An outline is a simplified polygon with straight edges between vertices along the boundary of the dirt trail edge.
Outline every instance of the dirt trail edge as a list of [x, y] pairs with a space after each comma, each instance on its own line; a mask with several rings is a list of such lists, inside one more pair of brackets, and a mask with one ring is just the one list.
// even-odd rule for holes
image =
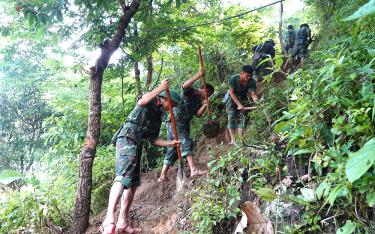
[[[189, 199], [186, 195], [190, 188], [198, 184], [205, 179], [205, 176], [198, 178], [189, 178], [187, 182], [185, 191], [178, 194], [176, 192], [176, 180], [177, 168], [176, 164], [169, 174], [169, 183], [160, 183], [156, 181], [160, 172], [154, 171], [146, 173], [142, 173], [141, 178], [141, 184], [136, 193], [130, 213], [131, 221], [134, 226], [141, 227], [144, 233], [153, 233], [157, 234], [168, 233], [176, 233], [187, 228], [187, 223], [186, 212], [189, 208], [190, 204]], [[217, 147], [219, 144], [228, 142], [229, 137], [224, 129], [216, 138], [208, 139], [200, 138], [197, 144], [196, 156], [195, 156], [198, 168], [203, 169], [207, 169], [207, 162], [211, 160], [207, 154], [208, 149]], [[85, 233], [88, 234], [96, 234], [101, 232], [98, 229], [106, 214], [106, 210], [103, 211], [90, 219], [90, 224]], [[190, 171], [186, 165], [185, 170], [186, 175], [190, 175]], [[116, 217], [117, 218], [119, 211], [117, 206]]]

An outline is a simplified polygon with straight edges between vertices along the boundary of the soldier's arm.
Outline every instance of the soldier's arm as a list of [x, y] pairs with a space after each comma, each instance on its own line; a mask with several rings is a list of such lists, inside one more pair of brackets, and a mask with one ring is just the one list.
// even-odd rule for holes
[[205, 111], [208, 106], [208, 101], [204, 100], [203, 104], [200, 108], [196, 113], [196, 115], [195, 113], [196, 117], [201, 117]]
[[197, 74], [183, 83], [182, 87], [183, 89], [187, 89], [193, 85], [195, 81], [201, 78], [202, 77], [203, 77], [205, 71], [202, 68]]
[[164, 79], [163, 81], [162, 79], [160, 86], [157, 88], [143, 95], [138, 101], [138, 105], [142, 107], [145, 106], [158, 95], [168, 87], [169, 87], [169, 81], [168, 79]]
[[234, 88], [231, 87], [230, 90], [229, 95], [230, 93], [230, 96], [235, 103], [236, 103], [238, 107], [237, 109], [242, 110], [244, 108], [242, 104], [239, 100], [237, 96], [236, 96], [234, 92]]
[[250, 95], [251, 99], [255, 102], [258, 101], [259, 98], [258, 97], [255, 91], [250, 91]]
[[171, 141], [164, 140], [160, 138], [156, 138], [152, 143], [155, 145], [165, 147], [172, 147], [180, 143], [180, 141], [173, 140]]

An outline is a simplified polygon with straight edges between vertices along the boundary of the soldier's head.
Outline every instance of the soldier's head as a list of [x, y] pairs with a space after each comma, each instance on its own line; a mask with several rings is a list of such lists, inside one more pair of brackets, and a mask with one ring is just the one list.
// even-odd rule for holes
[[287, 31], [292, 31], [294, 29], [292, 25], [288, 25], [287, 29], [289, 30]]
[[[161, 106], [162, 104], [163, 109], [165, 110], [169, 110], [169, 105], [167, 99], [167, 95], [165, 91], [163, 91], [156, 97], [158, 97], [158, 101]], [[181, 101], [181, 97], [180, 96], [176, 91], [172, 90], [170, 90], [170, 98], [172, 103], [172, 107], [178, 106], [179, 105]]]
[[240, 75], [240, 79], [242, 80], [246, 80], [246, 81], [250, 79], [252, 77], [253, 73], [253, 67], [250, 65], [244, 65], [241, 70]]
[[[207, 96], [210, 97], [214, 92], [214, 88], [211, 84], [207, 83], [206, 84]], [[198, 90], [200, 96], [203, 100], [205, 97], [204, 88], [203, 84], [202, 87], [199, 89]]]
[[309, 25], [305, 23], [303, 24], [302, 25], [301, 23], [300, 28], [306, 27], [307, 28], [309, 28]]
[[275, 46], [275, 43], [273, 39], [269, 39], [266, 41], [264, 42], [267, 43], [272, 46]]

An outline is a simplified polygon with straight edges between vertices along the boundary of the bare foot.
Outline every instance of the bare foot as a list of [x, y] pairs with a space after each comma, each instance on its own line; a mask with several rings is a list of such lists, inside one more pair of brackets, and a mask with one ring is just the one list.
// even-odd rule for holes
[[131, 227], [128, 223], [128, 225], [123, 226], [125, 227], [116, 228], [116, 232], [114, 233], [119, 234], [132, 234], [141, 233], [142, 231], [142, 229], [140, 228]]
[[207, 170], [201, 170], [197, 169], [193, 171], [192, 171], [190, 176], [193, 177], [197, 177], [207, 174]]
[[232, 142], [234, 141], [227, 143], [232, 146], [236, 146], [237, 145], [236, 142]]
[[162, 182], [166, 183], [164, 182], [169, 182], [169, 181], [168, 177], [162, 176], [161, 175], [158, 179], [158, 182], [164, 183]]
[[104, 222], [100, 225], [99, 230], [102, 234], [113, 234], [115, 233], [115, 229], [116, 227], [114, 223], [112, 222], [108, 223], [104, 223]]

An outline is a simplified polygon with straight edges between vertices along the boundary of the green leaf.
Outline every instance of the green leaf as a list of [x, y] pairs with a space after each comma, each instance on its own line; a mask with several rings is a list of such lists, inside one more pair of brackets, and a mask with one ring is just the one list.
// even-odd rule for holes
[[306, 154], [314, 152], [314, 149], [303, 149], [299, 150], [292, 155], [299, 155]]
[[3, 170], [0, 174], [0, 184], [7, 185], [13, 182], [24, 178], [24, 176], [20, 173], [18, 171], [12, 170]]
[[337, 234], [350, 234], [354, 232], [355, 230], [355, 222], [354, 224], [351, 220], [347, 220], [344, 226], [338, 229], [336, 233]]
[[375, 0], [370, 0], [370, 1], [358, 9], [358, 10], [348, 17], [343, 20], [345, 21], [349, 21], [361, 18], [368, 15], [373, 14], [375, 11]]
[[358, 179], [365, 173], [367, 172], [370, 167], [374, 164], [375, 160], [375, 138], [373, 138], [365, 144], [360, 150], [354, 153], [351, 153], [345, 167], [345, 172], [348, 179], [351, 183], [352, 183]]
[[370, 56], [375, 57], [375, 49], [372, 49], [368, 48], [367, 50]]
[[369, 207], [373, 207], [375, 204], [375, 192], [369, 192], [370, 193], [367, 193], [366, 198], [367, 204], [368, 202]]
[[320, 199], [327, 196], [328, 195], [331, 188], [331, 185], [325, 182], [323, 182], [317, 187], [316, 192], [317, 198]]
[[27, 13], [27, 17], [26, 17], [28, 21], [30, 27], [34, 26], [36, 17], [35, 13], [30, 11], [31, 12]]
[[328, 197], [328, 202], [329, 200], [330, 205], [333, 205], [335, 201], [337, 198], [346, 196], [348, 194], [348, 190], [344, 185], [340, 184], [341, 185], [336, 186], [330, 193]]
[[274, 192], [272, 188], [261, 188], [257, 190], [255, 190], [255, 193], [260, 197], [266, 201], [271, 202], [275, 199], [277, 198], [277, 196], [275, 192]]
[[44, 26], [42, 26], [39, 28], [38, 29], [34, 36], [36, 40], [40, 40], [43, 36], [46, 30], [46, 27]]
[[313, 190], [308, 188], [303, 188], [300, 190], [303, 197], [306, 202], [309, 202], [316, 201], [316, 199], [315, 194]]
[[282, 121], [282, 122], [277, 123], [274, 128], [274, 132], [277, 133], [279, 133], [285, 131], [285, 130], [287, 126], [287, 122]]

